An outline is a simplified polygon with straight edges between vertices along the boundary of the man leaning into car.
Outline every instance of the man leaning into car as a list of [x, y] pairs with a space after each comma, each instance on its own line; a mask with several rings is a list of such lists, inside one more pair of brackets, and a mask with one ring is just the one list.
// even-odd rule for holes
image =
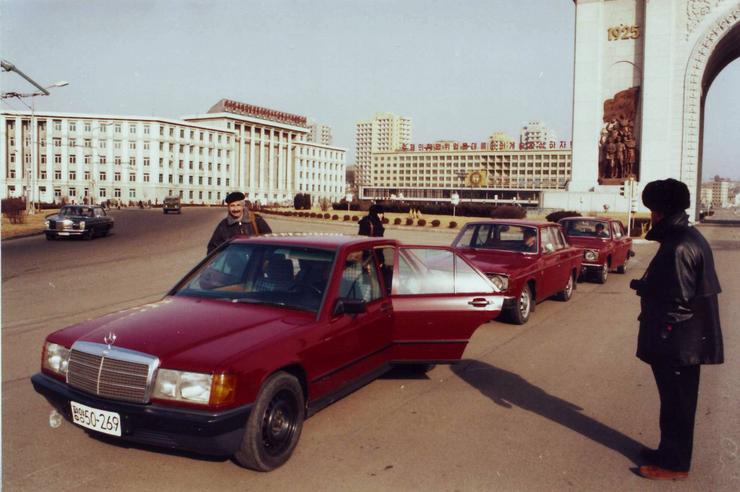
[[270, 233], [271, 229], [267, 223], [262, 217], [251, 212], [244, 204], [245, 196], [242, 192], [232, 192], [226, 196], [225, 201], [228, 207], [227, 217], [220, 221], [213, 233], [207, 245], [207, 253], [209, 254], [223, 243], [231, 239], [236, 236], [251, 236]]

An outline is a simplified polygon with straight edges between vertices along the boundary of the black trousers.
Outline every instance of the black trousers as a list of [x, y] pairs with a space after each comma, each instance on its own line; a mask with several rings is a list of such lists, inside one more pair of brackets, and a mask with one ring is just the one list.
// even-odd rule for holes
[[660, 461], [658, 465], [668, 469], [680, 471], [689, 471], [690, 467], [692, 454], [694, 425], [700, 375], [700, 365], [678, 367], [651, 365], [660, 396], [660, 422], [661, 438], [659, 448]]

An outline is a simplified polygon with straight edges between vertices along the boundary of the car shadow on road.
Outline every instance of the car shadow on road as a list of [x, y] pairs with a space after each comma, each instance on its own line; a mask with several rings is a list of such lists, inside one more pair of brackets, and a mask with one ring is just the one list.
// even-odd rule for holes
[[639, 450], [642, 444], [612, 428], [584, 414], [583, 408], [548, 393], [541, 388], [532, 384], [517, 374], [474, 360], [465, 360], [452, 367], [452, 371], [463, 380], [489, 398], [495, 403], [505, 408], [517, 407], [532, 412], [570, 429], [591, 440], [618, 452], [637, 465], [639, 461]]

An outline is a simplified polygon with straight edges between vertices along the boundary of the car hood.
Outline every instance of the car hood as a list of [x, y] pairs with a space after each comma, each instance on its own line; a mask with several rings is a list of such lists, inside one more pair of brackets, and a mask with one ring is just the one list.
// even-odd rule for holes
[[572, 236], [568, 236], [567, 239], [570, 244], [574, 246], [593, 249], [601, 249], [607, 247], [611, 239], [606, 238], [590, 237]]
[[310, 323], [314, 320], [314, 313], [296, 311], [262, 305], [246, 304], [200, 298], [168, 296], [161, 301], [117, 312], [64, 329], [51, 335], [48, 340], [70, 347], [76, 340], [104, 344], [104, 338], [115, 335], [113, 345], [159, 357], [163, 364], [173, 367], [172, 363], [191, 369], [206, 368], [210, 370], [219, 362], [232, 355], [234, 351], [257, 345], [289, 328]]
[[475, 266], [485, 273], [499, 273], [513, 275], [522, 270], [532, 265], [537, 260], [537, 255], [517, 252], [476, 249], [470, 249], [463, 252], [466, 257], [473, 262]]

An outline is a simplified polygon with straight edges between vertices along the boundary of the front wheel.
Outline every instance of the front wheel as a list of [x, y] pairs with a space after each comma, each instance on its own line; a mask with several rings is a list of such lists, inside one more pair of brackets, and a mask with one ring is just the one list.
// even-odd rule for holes
[[572, 274], [571, 274], [563, 290], [559, 292], [557, 298], [561, 301], [566, 302], [571, 299], [574, 287], [574, 278]]
[[530, 316], [532, 308], [532, 303], [533, 301], [531, 291], [528, 284], [525, 284], [517, 300], [516, 305], [511, 311], [511, 319], [515, 324], [522, 325], [526, 323]]
[[606, 283], [608, 276], [609, 271], [609, 267], [608, 263], [605, 262], [600, 268], [598, 272], [597, 273], [597, 280], [596, 278], [597, 283], [602, 284]]
[[617, 268], [617, 273], [621, 274], [625, 274], [627, 270], [628, 261], [628, 257], [624, 260], [623, 264], [618, 267]]
[[269, 377], [261, 389], [254, 407], [248, 419], [241, 445], [234, 457], [239, 465], [259, 471], [270, 471], [284, 464], [290, 457], [299, 439], [305, 415], [303, 390], [298, 380], [293, 376], [284, 372], [278, 372]]

